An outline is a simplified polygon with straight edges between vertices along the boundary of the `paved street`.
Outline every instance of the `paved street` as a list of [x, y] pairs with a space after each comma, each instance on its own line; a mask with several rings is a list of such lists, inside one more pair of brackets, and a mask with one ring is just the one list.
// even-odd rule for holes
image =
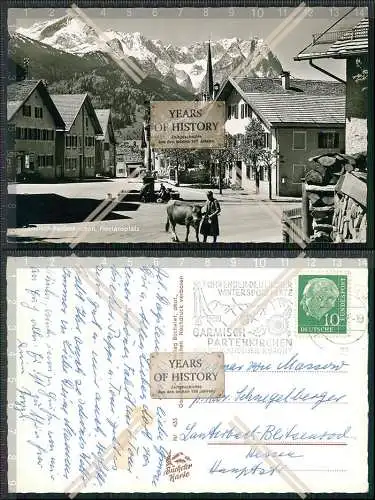
[[[101, 221], [93, 222], [84, 222], [108, 194], [116, 196], [122, 189], [140, 191], [141, 183], [131, 179], [115, 179], [76, 183], [42, 184], [12, 184], [8, 187], [10, 208], [17, 205], [17, 222], [10, 217], [8, 235], [9, 241], [31, 243], [49, 242], [54, 243], [69, 243], [79, 236], [85, 243], [108, 243], [171, 242], [171, 234], [165, 232], [166, 204], [141, 204], [130, 194]], [[222, 212], [220, 216], [220, 235], [218, 242], [282, 242], [281, 219], [282, 210], [301, 206], [297, 201], [269, 201], [264, 196], [228, 190], [221, 195], [215, 190], [214, 194], [220, 202]], [[178, 187], [181, 199], [191, 202], [204, 203], [206, 190]], [[185, 228], [177, 225], [177, 233], [182, 241], [185, 235]], [[193, 232], [190, 232], [190, 241], [194, 240]], [[155, 189], [160, 186], [156, 182]]]

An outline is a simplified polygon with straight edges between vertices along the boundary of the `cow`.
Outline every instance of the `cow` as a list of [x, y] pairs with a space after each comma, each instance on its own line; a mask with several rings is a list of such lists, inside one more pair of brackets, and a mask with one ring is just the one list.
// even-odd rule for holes
[[179, 242], [175, 228], [177, 224], [186, 226], [186, 233], [185, 242], [188, 242], [190, 227], [191, 225], [195, 229], [197, 242], [199, 242], [199, 228], [202, 217], [201, 211], [202, 207], [199, 205], [193, 205], [175, 200], [171, 200], [167, 205], [166, 209], [167, 211], [167, 221], [165, 227], [165, 231], [168, 232], [171, 224], [173, 236], [173, 241]]

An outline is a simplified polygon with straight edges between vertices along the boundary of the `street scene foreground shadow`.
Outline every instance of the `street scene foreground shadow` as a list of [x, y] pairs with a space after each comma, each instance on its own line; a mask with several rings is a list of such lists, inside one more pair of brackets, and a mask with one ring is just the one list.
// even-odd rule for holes
[[[38, 224], [60, 223], [62, 224], [83, 222], [95, 210], [101, 205], [102, 201], [97, 199], [85, 198], [70, 198], [52, 193], [40, 193], [36, 194], [10, 194], [8, 197], [8, 206], [15, 206], [16, 210], [10, 212], [8, 219], [8, 228], [23, 227]], [[120, 202], [113, 208], [118, 212], [131, 212], [138, 210], [139, 204], [128, 202]], [[111, 210], [102, 220], [130, 219], [133, 217], [116, 213]]]
[[[9, 187], [8, 206], [13, 207], [8, 210], [9, 223], [8, 238], [9, 243], [37, 243], [69, 244], [77, 239], [79, 233], [80, 243], [86, 244], [147, 243], [172, 243], [172, 233], [165, 230], [167, 215], [166, 204], [137, 202], [142, 183], [123, 179], [117, 179], [110, 183], [92, 183], [51, 185], [21, 184]], [[219, 217], [220, 233], [218, 241], [224, 243], [238, 243], [282, 242], [282, 213], [283, 209], [298, 207], [298, 201], [279, 202], [275, 204], [259, 195], [244, 195], [227, 191], [221, 194], [214, 190], [214, 195], [221, 204], [221, 213]], [[171, 186], [179, 193], [181, 201], [202, 206], [206, 203], [206, 191], [183, 186]], [[124, 194], [122, 201], [113, 207], [111, 211], [105, 218], [95, 217], [86, 220], [110, 195], [115, 202], [120, 192]], [[176, 229], [179, 239], [185, 239], [185, 228], [177, 225]], [[195, 239], [191, 231], [190, 238], [191, 243]], [[154, 187], [159, 190], [159, 183]]]

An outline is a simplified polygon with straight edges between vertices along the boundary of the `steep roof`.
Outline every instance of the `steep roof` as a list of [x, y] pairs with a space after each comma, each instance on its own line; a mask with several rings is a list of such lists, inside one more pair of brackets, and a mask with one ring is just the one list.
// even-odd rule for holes
[[324, 96], [291, 95], [286, 94], [245, 93], [245, 98], [248, 103], [265, 123], [269, 126], [312, 125], [320, 125], [345, 126], [345, 96], [333, 96], [328, 99]]
[[337, 82], [317, 80], [309, 80], [290, 78], [289, 89], [284, 89], [279, 78], [246, 78], [236, 77], [230, 79], [237, 83], [238, 86], [246, 93], [262, 93], [283, 94], [328, 95], [345, 95], [345, 85], [341, 83]]
[[368, 54], [368, 37], [369, 23], [368, 18], [363, 18], [360, 22], [353, 24], [353, 20], [348, 20], [345, 16], [342, 19], [332, 25], [324, 33], [313, 35], [313, 42], [302, 50], [294, 59], [297, 61], [309, 59], [326, 58], [344, 58], [355, 55]]
[[25, 80], [13, 83], [7, 86], [7, 119], [11, 120], [15, 114], [34, 91], [38, 91], [40, 94], [47, 108], [53, 116], [57, 128], [65, 129], [65, 123], [42, 80]]
[[100, 139], [104, 139], [106, 135], [108, 127], [109, 127], [108, 133], [109, 131], [110, 138], [113, 142], [115, 138], [109, 126], [110, 122], [111, 114], [111, 110], [109, 109], [95, 109], [95, 112], [97, 116], [99, 122], [103, 132], [103, 134], [97, 137]]
[[83, 105], [85, 105], [89, 115], [92, 120], [96, 134], [102, 134], [103, 132], [94, 109], [91, 103], [91, 101], [87, 93], [85, 94], [57, 94], [51, 95], [52, 99], [63, 118], [66, 125], [66, 131], [70, 130], [77, 116]]

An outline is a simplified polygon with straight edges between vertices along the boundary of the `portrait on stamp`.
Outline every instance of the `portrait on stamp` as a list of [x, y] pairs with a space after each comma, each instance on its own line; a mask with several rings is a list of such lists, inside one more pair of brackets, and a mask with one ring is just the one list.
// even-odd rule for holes
[[303, 275], [299, 276], [298, 293], [298, 333], [347, 333], [347, 276], [309, 276]]

